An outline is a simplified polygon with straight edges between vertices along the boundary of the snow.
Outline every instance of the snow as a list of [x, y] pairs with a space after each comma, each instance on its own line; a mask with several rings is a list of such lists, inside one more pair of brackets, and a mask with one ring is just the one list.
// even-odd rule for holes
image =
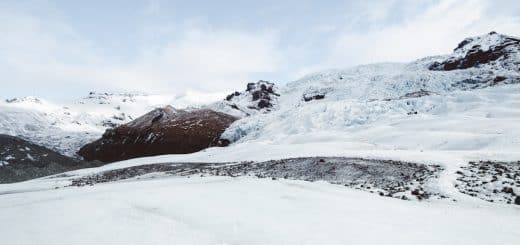
[[28, 153], [27, 152], [26, 158], [30, 160], [31, 161], [35, 161], [35, 158], [31, 155]]
[[3, 166], [5, 166], [9, 164], [9, 162], [5, 161], [0, 161], [0, 167]]
[[520, 233], [520, 211], [519, 207], [491, 205], [483, 202], [417, 202], [392, 199], [321, 182], [314, 183], [299, 181], [217, 177], [195, 178], [167, 178], [144, 181], [134, 181], [79, 188], [69, 188], [2, 195], [0, 199], [0, 217], [11, 222], [0, 222], [0, 235], [4, 244], [126, 244], [332, 244], [516, 244]]

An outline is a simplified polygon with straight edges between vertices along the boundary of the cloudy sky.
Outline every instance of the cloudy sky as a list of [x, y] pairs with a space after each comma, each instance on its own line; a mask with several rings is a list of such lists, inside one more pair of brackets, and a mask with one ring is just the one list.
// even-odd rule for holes
[[393, 61], [406, 62], [425, 56], [448, 53], [465, 37], [483, 34], [493, 30], [520, 37], [520, 4], [514, 0], [431, 0], [339, 1], [273, 0], [237, 1], [115, 0], [27, 0], [1, 0], [0, 8], [0, 98], [31, 95], [57, 100], [83, 96], [89, 91], [140, 91], [150, 93], [221, 92], [243, 89], [245, 82], [263, 79], [283, 83], [294, 80], [308, 73], [331, 68], [342, 68], [365, 63]]

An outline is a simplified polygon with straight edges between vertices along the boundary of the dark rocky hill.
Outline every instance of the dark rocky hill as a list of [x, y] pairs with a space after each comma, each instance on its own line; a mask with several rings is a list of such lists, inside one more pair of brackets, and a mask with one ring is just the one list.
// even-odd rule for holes
[[99, 160], [105, 162], [110, 162], [139, 157], [166, 154], [180, 154], [196, 152], [209, 147], [219, 145], [219, 137], [229, 125], [238, 118], [222, 113], [206, 109], [202, 109], [189, 111], [181, 110], [177, 110], [170, 106], [165, 107], [156, 109], [128, 123], [112, 129], [108, 129], [103, 135], [101, 139], [86, 145], [79, 150], [78, 154], [87, 160]]
[[83, 168], [99, 166], [100, 162], [87, 162], [65, 156], [46, 148], [29, 142], [14, 136], [0, 135], [0, 183], [9, 183], [27, 180], [31, 179], [55, 174], [67, 171]]

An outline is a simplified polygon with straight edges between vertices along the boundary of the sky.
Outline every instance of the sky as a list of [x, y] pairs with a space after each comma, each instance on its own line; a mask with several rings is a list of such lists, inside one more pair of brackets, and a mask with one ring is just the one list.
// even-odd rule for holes
[[450, 53], [455, 46], [466, 37], [485, 34], [492, 31], [520, 37], [520, 4], [512, 0], [396, 0], [374, 1], [356, 0], [351, 1], [271, 0], [238, 1], [114, 0], [54, 0], [1, 0], [0, 8], [0, 99], [31, 95], [56, 100], [85, 97], [89, 91], [110, 92], [141, 92], [153, 94], [224, 93], [244, 89], [246, 83], [263, 79], [281, 84], [298, 79], [306, 74], [326, 69], [341, 68], [376, 62], [408, 62], [421, 57]]

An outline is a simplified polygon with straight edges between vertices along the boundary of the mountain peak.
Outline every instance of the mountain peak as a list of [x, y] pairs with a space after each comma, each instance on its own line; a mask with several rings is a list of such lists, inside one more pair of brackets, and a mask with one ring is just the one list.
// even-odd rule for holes
[[463, 69], [485, 65], [497, 66], [511, 70], [519, 70], [518, 64], [520, 60], [520, 39], [502, 34], [493, 31], [484, 35], [467, 38], [460, 42], [452, 54], [447, 57], [447, 59], [441, 62], [435, 62], [430, 66], [430, 70], [448, 70]]
[[43, 103], [41, 99], [37, 97], [31, 96], [27, 96], [23, 97], [17, 97], [5, 100], [6, 103], [32, 103], [41, 104]]
[[466, 53], [474, 47], [478, 45], [480, 49], [485, 51], [497, 46], [509, 45], [519, 41], [517, 38], [492, 31], [490, 33], [483, 35], [472, 37], [467, 38], [462, 41], [458, 45], [454, 50], [455, 53]]

